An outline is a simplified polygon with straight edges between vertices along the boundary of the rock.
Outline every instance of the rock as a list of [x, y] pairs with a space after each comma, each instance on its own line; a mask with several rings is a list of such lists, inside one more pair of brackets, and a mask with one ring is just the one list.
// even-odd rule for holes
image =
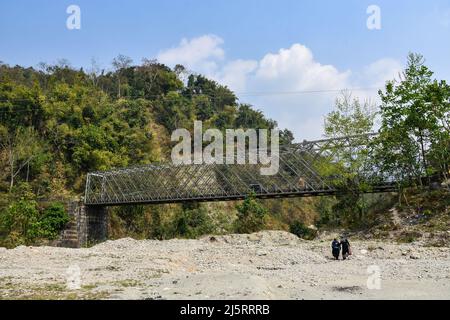
[[420, 259], [420, 256], [418, 254], [414, 254], [414, 253], [410, 255], [410, 259], [412, 259], [416, 260]]
[[261, 239], [261, 238], [258, 234], [254, 233], [253, 234], [249, 234], [247, 237], [248, 240], [253, 242], [260, 241]]

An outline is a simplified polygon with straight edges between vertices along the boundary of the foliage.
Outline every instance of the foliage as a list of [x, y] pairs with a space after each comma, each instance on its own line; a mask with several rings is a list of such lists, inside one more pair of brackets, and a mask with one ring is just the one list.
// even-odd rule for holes
[[381, 169], [389, 173], [406, 184], [423, 185], [421, 177], [435, 175], [448, 175], [450, 159], [450, 86], [444, 81], [432, 80], [433, 73], [424, 63], [422, 55], [411, 53], [408, 57], [407, 67], [400, 79], [387, 82], [384, 92], [380, 91], [382, 102], [381, 109], [382, 125], [380, 132], [378, 156]]
[[15, 192], [11, 197], [8, 205], [0, 210], [0, 244], [10, 248], [19, 245], [27, 245], [32, 244], [41, 239], [54, 239], [65, 226], [69, 220], [64, 208], [60, 203], [54, 203], [44, 210], [40, 210], [34, 195], [31, 191], [28, 184], [24, 183], [15, 188]]
[[197, 203], [198, 204], [183, 204], [182, 208], [176, 215], [173, 224], [173, 236], [177, 237], [194, 238], [211, 232], [212, 228], [211, 229], [212, 224], [205, 208], [201, 205]]
[[[62, 213], [56, 206], [43, 213], [39, 213], [37, 199], [52, 198], [56, 194], [67, 197], [83, 194], [86, 172], [163, 161], [170, 156], [170, 131], [181, 127], [192, 129], [194, 119], [204, 120], [205, 128], [216, 127], [222, 130], [241, 127], [273, 128], [277, 124], [249, 105], [240, 105], [234, 93], [224, 86], [201, 75], [188, 74], [184, 67], [178, 66], [173, 70], [154, 60], [144, 59], [140, 65], [135, 65], [129, 57], [120, 55], [112, 61], [112, 71], [100, 71], [94, 60], [90, 72], [71, 67], [68, 61], [62, 60], [54, 65], [41, 63], [37, 69], [0, 64], [0, 210], [11, 220], [1, 229], [10, 234], [15, 233], [27, 244], [42, 236], [52, 237], [64, 220]], [[158, 207], [150, 208], [136, 206], [114, 210], [111, 221], [117, 229], [117, 235], [129, 233], [136, 237], [165, 238], [173, 236], [194, 237], [208, 231], [211, 223], [204, 208], [170, 207], [169, 214]], [[17, 187], [26, 182], [32, 197], [20, 199]], [[37, 232], [35, 226], [40, 216], [47, 214]], [[285, 129], [285, 137], [292, 137], [292, 133]]]
[[361, 103], [359, 99], [353, 98], [349, 92], [343, 92], [341, 96], [336, 101], [336, 105], [335, 110], [328, 114], [325, 121], [325, 134], [327, 138], [337, 138], [351, 136], [354, 143], [348, 147], [345, 140], [339, 140], [333, 143], [331, 147], [331, 157], [326, 157], [322, 160], [319, 169], [323, 174], [333, 177], [333, 182], [342, 192], [336, 197], [337, 201], [332, 208], [333, 215], [328, 213], [321, 217], [321, 223], [333, 223], [343, 225], [354, 225], [361, 222], [366, 212], [367, 206], [362, 195], [364, 190], [369, 183], [365, 181], [367, 174], [367, 165], [370, 158], [368, 147], [365, 147], [369, 144], [370, 138], [366, 135], [372, 132], [374, 121], [376, 114], [372, 105], [368, 102]]
[[[204, 121], [204, 130], [214, 127], [223, 131], [227, 128], [276, 128], [277, 124], [250, 105], [239, 103], [235, 94], [226, 87], [201, 75], [189, 74], [183, 66], [178, 65], [173, 70], [153, 60], [144, 59], [141, 64], [135, 65], [130, 58], [120, 55], [113, 61], [113, 70], [101, 71], [94, 64], [89, 72], [71, 67], [67, 61], [59, 61], [56, 65], [40, 64], [37, 69], [0, 64], [0, 238], [4, 245], [30, 244], [42, 238], [54, 238], [66, 221], [61, 205], [55, 204], [42, 211], [38, 199], [52, 199], [55, 194], [66, 197], [82, 194], [87, 172], [168, 160], [171, 148], [170, 131], [181, 126], [192, 131], [193, 119]], [[221, 229], [210, 213], [216, 209], [232, 216], [238, 210], [234, 228], [238, 232], [253, 232], [269, 227], [302, 231], [301, 223], [340, 226], [368, 225], [373, 204], [369, 196], [361, 196], [370, 183], [364, 180], [366, 171], [375, 169], [399, 181], [405, 186], [449, 178], [450, 148], [450, 86], [444, 81], [436, 81], [420, 55], [410, 54], [406, 69], [401, 78], [387, 83], [384, 91], [380, 92], [382, 103], [380, 111], [381, 124], [379, 138], [370, 143], [370, 148], [342, 148], [345, 142], [337, 142], [332, 146], [334, 157], [322, 155], [317, 171], [334, 179], [334, 183], [341, 188], [342, 195], [336, 198], [257, 201], [252, 195], [235, 208], [222, 204], [191, 206], [182, 205], [160, 206], [133, 206], [114, 210], [111, 217], [115, 236], [131, 235], [140, 238], [194, 237]], [[336, 101], [336, 109], [325, 118], [325, 136], [329, 138], [372, 132], [376, 113], [370, 103], [361, 101], [345, 91]], [[280, 132], [280, 141], [285, 144], [293, 143], [293, 133], [286, 129]], [[359, 143], [368, 144], [367, 138], [361, 137]], [[234, 219], [228, 218], [227, 225], [232, 225]], [[368, 164], [369, 157], [374, 157], [375, 161]]]
[[265, 225], [265, 219], [268, 212], [266, 208], [256, 199], [254, 194], [250, 194], [242, 203], [236, 206], [237, 212], [237, 218], [235, 222], [235, 228], [236, 232], [241, 233], [250, 233], [259, 231], [263, 229]]
[[303, 239], [310, 240], [314, 239], [315, 238], [317, 234], [316, 230], [307, 227], [303, 222], [299, 221], [294, 221], [289, 227], [290, 232], [294, 234]]
[[65, 209], [63, 204], [58, 202], [54, 202], [48, 207], [44, 209], [40, 217], [40, 222], [39, 226], [40, 230], [40, 236], [49, 239], [55, 239], [67, 224], [71, 220]]

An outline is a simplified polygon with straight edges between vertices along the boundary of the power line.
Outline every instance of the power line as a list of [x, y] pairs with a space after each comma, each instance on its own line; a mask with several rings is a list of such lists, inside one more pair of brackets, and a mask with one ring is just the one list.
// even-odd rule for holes
[[[314, 94], [323, 93], [335, 93], [347, 91], [366, 91], [380, 89], [377, 87], [356, 87], [354, 88], [331, 89], [315, 90], [291, 91], [272, 91], [250, 92], [245, 92], [233, 93], [243, 97], [250, 97], [282, 95]], [[181, 97], [169, 97], [166, 95], [129, 95], [122, 97], [126, 99], [137, 99], [139, 98], [144, 99], [151, 97], [159, 98], [164, 101], [176, 101]], [[30, 112], [42, 106], [38, 105], [31, 105], [29, 106], [13, 107], [12, 110], [5, 109], [0, 109], [0, 113], [11, 113]], [[219, 99], [226, 98], [222, 95], [201, 93], [193, 93], [192, 96], [203, 97], [201, 96], [207, 97], [215, 102]], [[0, 102], [20, 103], [21, 102], [32, 102], [31, 99], [18, 98], [18, 99], [0, 98]], [[47, 101], [50, 103], [64, 102], [66, 101]], [[116, 102], [117, 101], [109, 101], [111, 102]]]
[[354, 88], [348, 88], [336, 89], [314, 90], [292, 91], [275, 91], [269, 92], [271, 91], [263, 92], [247, 92], [237, 93], [235, 94], [246, 96], [253, 96], [276, 95], [292, 95], [301, 94], [324, 93], [331, 93], [349, 91], [365, 91], [376, 90], [381, 89], [378, 87], [358, 87]]

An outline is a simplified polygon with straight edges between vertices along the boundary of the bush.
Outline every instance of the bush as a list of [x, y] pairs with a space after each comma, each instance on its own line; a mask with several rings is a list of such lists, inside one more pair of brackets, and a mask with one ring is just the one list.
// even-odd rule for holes
[[23, 199], [13, 202], [1, 212], [0, 219], [0, 228], [3, 240], [5, 246], [10, 247], [14, 247], [18, 245], [29, 244], [33, 243], [40, 235], [39, 222], [39, 212], [37, 208], [37, 203], [33, 200], [28, 200]]
[[34, 244], [40, 239], [55, 239], [59, 233], [65, 226], [69, 220], [69, 216], [66, 213], [62, 204], [57, 203], [53, 204], [47, 208], [41, 213], [38, 209], [36, 201], [22, 198], [22, 199], [14, 201], [6, 208], [0, 212], [0, 240], [1, 244], [7, 247], [15, 247], [19, 245], [29, 245]]
[[57, 238], [59, 234], [64, 228], [70, 220], [69, 216], [66, 212], [63, 204], [59, 203], [53, 203], [48, 207], [44, 210], [40, 220], [40, 235], [48, 239], [53, 239]]
[[173, 222], [174, 237], [179, 236], [189, 238], [195, 238], [202, 235], [212, 232], [212, 222], [210, 218], [207, 213], [207, 210], [202, 206], [198, 204], [185, 204], [177, 214]]
[[300, 238], [310, 240], [314, 239], [316, 237], [317, 233], [316, 231], [305, 226], [302, 222], [298, 221], [294, 221], [290, 226], [290, 232], [296, 235]]
[[414, 231], [403, 231], [399, 236], [397, 240], [398, 242], [403, 243], [411, 243], [421, 238], [422, 234], [420, 232]]
[[235, 222], [235, 228], [236, 232], [241, 233], [251, 233], [263, 230], [265, 226], [265, 222], [267, 213], [267, 209], [255, 199], [255, 195], [252, 194], [246, 198], [243, 203], [236, 206], [237, 211], [237, 219]]

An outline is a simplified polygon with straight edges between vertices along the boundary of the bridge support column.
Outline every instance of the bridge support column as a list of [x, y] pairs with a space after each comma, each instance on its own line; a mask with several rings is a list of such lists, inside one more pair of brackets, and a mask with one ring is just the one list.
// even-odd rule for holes
[[86, 225], [86, 244], [91, 244], [107, 240], [108, 236], [108, 212], [106, 207], [98, 206], [86, 206], [82, 205], [84, 206]]
[[71, 219], [64, 230], [61, 234], [60, 238], [52, 243], [53, 245], [65, 247], [82, 247], [105, 241], [108, 236], [108, 228], [109, 222], [108, 215], [108, 211], [106, 207], [98, 206], [85, 206], [83, 202], [79, 201], [71, 201], [66, 204], [66, 210]]

